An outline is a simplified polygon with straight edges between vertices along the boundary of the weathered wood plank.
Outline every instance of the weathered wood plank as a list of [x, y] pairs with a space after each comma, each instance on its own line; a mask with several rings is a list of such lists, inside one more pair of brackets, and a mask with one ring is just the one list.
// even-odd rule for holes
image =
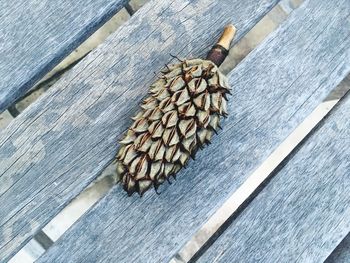
[[327, 259], [325, 262], [326, 263], [348, 263], [350, 258], [350, 232], [342, 241]]
[[[93, 262], [167, 262], [176, 252], [198, 229], [226, 199], [294, 129], [315, 107], [326, 95], [329, 91], [339, 83], [350, 70], [350, 30], [347, 19], [350, 11], [347, 0], [339, 0], [333, 2], [313, 0], [291, 15], [288, 21], [245, 59], [229, 76], [229, 80], [235, 90], [229, 107], [231, 114], [224, 125], [224, 129], [213, 141], [212, 145], [199, 153], [195, 162], [191, 162], [188, 168], [180, 173], [175, 185], [163, 187], [161, 196], [149, 191], [142, 199], [136, 197], [128, 198], [120, 188], [116, 187], [98, 204], [80, 220], [43, 256], [39, 262], [77, 262], [87, 258]], [[134, 100], [135, 92], [128, 91], [123, 100], [129, 99], [129, 105], [136, 105], [139, 96]], [[115, 110], [122, 120], [135, 110], [133, 108]], [[105, 126], [118, 134], [130, 122], [124, 121], [118, 130], [111, 125]], [[121, 108], [121, 104], [112, 106]]]
[[7, 129], [0, 134], [0, 203], [3, 204], [0, 213], [0, 258], [7, 258], [22, 246], [29, 238], [58, 212], [103, 170], [112, 160], [116, 151], [116, 140], [130, 123], [130, 118], [134, 112], [140, 99], [146, 94], [147, 84], [155, 78], [153, 72], [159, 70], [170, 58], [170, 53], [182, 56], [203, 56], [219, 35], [224, 25], [233, 21], [239, 29], [238, 40], [266, 13], [276, 4], [279, 0], [247, 1], [243, 4], [239, 1], [215, 1], [205, 0], [195, 1], [168, 1], [154, 1], [144, 7], [100, 47], [77, 65], [38, 101], [32, 105], [11, 123]]
[[13, 102], [20, 97], [48, 72], [113, 15], [123, 7], [127, 0], [79, 0], [75, 1], [67, 0], [60, 1], [48, 0], [43, 1], [33, 0], [23, 0], [17, 1], [1, 0], [0, 3], [0, 78], [0, 112], [7, 108]]
[[322, 122], [317, 130], [285, 165], [254, 200], [238, 217], [215, 243], [205, 253], [198, 262], [323, 262], [350, 231], [350, 179], [349, 175], [350, 167], [350, 120], [348, 116], [350, 109], [350, 96], [347, 96], [344, 102]]

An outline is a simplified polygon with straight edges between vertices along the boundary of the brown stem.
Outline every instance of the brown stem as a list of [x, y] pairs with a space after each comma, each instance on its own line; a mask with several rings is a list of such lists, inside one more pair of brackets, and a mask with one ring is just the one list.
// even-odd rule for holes
[[216, 44], [212, 47], [212, 49], [208, 52], [207, 59], [212, 61], [213, 62], [218, 66], [220, 66], [225, 59], [228, 54], [229, 50], [230, 44], [235, 34], [236, 30], [236, 28], [231, 24], [226, 26], [223, 33]]

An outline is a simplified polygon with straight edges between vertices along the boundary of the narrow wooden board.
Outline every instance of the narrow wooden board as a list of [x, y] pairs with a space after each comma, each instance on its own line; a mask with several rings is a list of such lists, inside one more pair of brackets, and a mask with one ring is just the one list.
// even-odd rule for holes
[[[152, 192], [147, 193], [142, 199], [136, 196], [128, 198], [120, 187], [116, 187], [100, 202], [80, 220], [43, 256], [39, 262], [77, 262], [88, 259], [92, 262], [167, 262], [228, 197], [295, 128], [344, 77], [350, 70], [349, 57], [350, 53], [350, 30], [347, 19], [350, 11], [347, 0], [338, 0], [334, 2], [312, 0], [291, 15], [288, 21], [276, 31], [243, 61], [229, 76], [229, 80], [234, 89], [229, 108], [231, 114], [225, 123], [223, 131], [214, 138], [212, 145], [199, 153], [196, 160], [190, 163], [188, 168], [180, 173], [176, 182], [172, 185], [163, 187], [159, 196]], [[140, 97], [130, 90], [117, 101], [128, 100], [128, 108], [123, 110], [122, 102], [112, 106], [122, 120], [133, 112]], [[127, 121], [118, 129], [106, 124], [106, 129], [110, 129], [118, 133], [131, 122]], [[93, 133], [95, 137], [107, 139], [103, 134]], [[234, 12], [231, 17], [236, 17]]]
[[88, 37], [127, 3], [127, 0], [66, 0], [58, 1], [50, 0], [46, 1], [32, 0], [25, 0], [11, 1], [1, 0], [0, 3], [0, 59], [0, 112], [6, 109], [12, 103], [23, 95], [39, 80]]
[[[117, 139], [131, 122], [129, 118], [133, 115], [141, 98], [147, 93], [147, 84], [155, 79], [153, 71], [158, 71], [171, 58], [169, 54], [190, 57], [203, 56], [213, 44], [227, 23], [232, 22], [239, 28], [237, 40], [253, 27], [279, 0], [254, 1], [216, 1], [204, 0], [196, 1], [152, 1], [140, 10], [122, 27], [103, 44], [82, 61], [60, 80], [39, 100], [33, 104], [11, 123], [0, 135], [0, 202], [2, 206], [0, 213], [0, 258], [8, 258], [14, 253], [99, 174], [112, 160], [117, 150]], [[125, 198], [124, 192], [120, 191], [121, 199]], [[129, 200], [140, 200], [135, 197]]]
[[342, 241], [327, 259], [325, 262], [326, 263], [348, 263], [350, 258], [350, 232]]
[[276, 175], [262, 191], [237, 218], [224, 233], [206, 252], [198, 262], [323, 262], [350, 231], [350, 179], [349, 175], [350, 167], [350, 120], [348, 116], [350, 109], [350, 96], [347, 96], [344, 102], [322, 122], [317, 130]]

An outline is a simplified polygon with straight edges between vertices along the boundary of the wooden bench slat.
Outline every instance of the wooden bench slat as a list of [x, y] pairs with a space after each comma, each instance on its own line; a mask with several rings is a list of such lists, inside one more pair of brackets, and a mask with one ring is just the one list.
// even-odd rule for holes
[[350, 232], [342, 241], [327, 259], [325, 262], [326, 263], [348, 263], [350, 258]]
[[141, 98], [146, 94], [147, 84], [155, 78], [152, 71], [158, 71], [170, 58], [170, 53], [182, 56], [201, 56], [205, 54], [228, 22], [234, 22], [239, 29], [237, 40], [253, 27], [279, 0], [251, 1], [244, 2], [227, 0], [215, 2], [208, 0], [194, 1], [168, 1], [152, 1], [137, 13], [109, 39], [76, 66], [54, 85], [48, 92], [13, 121], [0, 135], [0, 201], [3, 205], [0, 211], [0, 258], [8, 258], [16, 251], [98, 175], [114, 158], [117, 148], [117, 140], [131, 121], [128, 116], [133, 115]]
[[123, 7], [127, 0], [79, 0], [47, 1], [29, 0], [11, 1], [3, 0], [1, 4], [0, 13], [0, 58], [0, 112], [7, 108], [12, 103], [22, 96], [39, 80], [47, 73], [113, 15]]
[[349, 175], [350, 167], [350, 120], [348, 116], [350, 109], [350, 96], [347, 96], [344, 102], [325, 119], [317, 130], [277, 174], [230, 226], [218, 240], [205, 252], [198, 262], [323, 262], [350, 231], [350, 194], [350, 179]]
[[[347, 0], [338, 0], [334, 2], [314, 0], [292, 14], [288, 21], [274, 33], [229, 74], [229, 81], [235, 89], [229, 105], [230, 114], [220, 135], [214, 138], [212, 145], [199, 153], [195, 162], [191, 162], [187, 169], [180, 173], [175, 185], [163, 187], [161, 196], [149, 191], [142, 199], [136, 196], [128, 198], [120, 187], [116, 187], [57, 241], [38, 262], [76, 262], [88, 258], [93, 262], [148, 262], [167, 262], [227, 198], [295, 128], [345, 76], [349, 72], [350, 32], [346, 19], [350, 11], [347, 7]], [[119, 120], [124, 120], [125, 115], [131, 115], [140, 97], [130, 90], [119, 101], [129, 99], [127, 109], [118, 110]], [[119, 132], [127, 126], [123, 123]], [[231, 17], [238, 17], [234, 11]], [[106, 128], [113, 129], [110, 124]]]

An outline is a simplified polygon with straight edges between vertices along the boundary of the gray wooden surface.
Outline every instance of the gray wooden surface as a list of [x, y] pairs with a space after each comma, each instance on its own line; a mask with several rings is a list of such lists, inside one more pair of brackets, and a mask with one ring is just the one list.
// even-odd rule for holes
[[344, 239], [337, 247], [327, 259], [325, 262], [326, 263], [349, 263], [350, 261], [350, 232]]
[[[287, 163], [230, 226], [224, 233], [206, 252], [198, 262], [248, 262], [323, 262], [350, 231], [350, 180], [349, 176], [350, 166], [350, 121], [349, 117], [350, 107], [350, 96], [347, 96], [343, 102], [321, 123], [319, 128]], [[340, 262], [336, 260], [332, 262]]]
[[19, 0], [15, 1], [7, 0], [0, 0], [0, 104], [0, 112], [7, 108], [13, 102], [20, 97], [67, 55], [71, 52], [123, 6], [128, 1], [124, 0], [64, 0], [60, 1], [50, 0]]
[[[348, 18], [350, 10], [348, 0], [326, 1], [313, 0], [305, 4], [301, 9], [294, 12], [284, 25], [277, 30], [229, 74], [229, 80], [234, 89], [229, 106], [230, 115], [224, 124], [223, 131], [213, 139], [212, 145], [199, 153], [196, 160], [190, 163], [187, 169], [181, 172], [173, 185], [163, 187], [159, 196], [152, 192], [146, 193], [143, 198], [134, 197], [128, 198], [120, 187], [116, 187], [79, 221], [43, 256], [39, 262], [78, 262], [84, 260], [91, 262], [167, 262], [191, 236], [279, 144], [344, 77], [349, 71], [350, 44]], [[134, 79], [122, 96], [118, 99], [97, 119], [98, 125], [103, 124], [105, 129], [89, 127], [93, 134], [88, 138], [94, 142], [100, 139], [105, 146], [103, 153], [114, 152], [114, 144], [108, 141], [110, 137], [115, 139], [112, 133], [119, 134], [130, 123], [125, 116], [130, 116], [135, 111], [136, 105], [145, 90], [140, 88], [134, 89], [134, 85], [142, 82], [143, 76], [140, 81]], [[222, 4], [222, 8], [231, 13], [234, 23], [238, 16], [237, 8]], [[166, 10], [163, 14], [173, 12], [174, 7]], [[107, 120], [111, 115], [115, 116], [114, 120]], [[96, 156], [93, 161], [101, 160]], [[182, 12], [178, 12], [180, 21]], [[189, 37], [185, 35], [181, 41]], [[190, 32], [196, 34], [196, 29]]]
[[[0, 213], [0, 258], [8, 258], [17, 250], [99, 174], [112, 160], [117, 150], [117, 139], [131, 122], [129, 118], [133, 115], [140, 100], [147, 92], [147, 84], [155, 79], [153, 71], [158, 71], [170, 58], [170, 53], [181, 56], [192, 57], [204, 55], [215, 41], [225, 25], [232, 21], [238, 29], [238, 40], [266, 14], [279, 0], [250, 1], [215, 1], [205, 0], [195, 1], [168, 1], [152, 1], [137, 13], [103, 44], [82, 61], [61, 79], [41, 98], [29, 107], [4, 130], [0, 134], [0, 202], [2, 206]], [[181, 193], [181, 188], [174, 186], [168, 193]], [[124, 192], [118, 188], [119, 198], [126, 199]], [[136, 196], [125, 202], [141, 202]], [[148, 197], [154, 198], [152, 191]], [[187, 182], [178, 185], [186, 186]], [[165, 194], [161, 198], [168, 198]]]

